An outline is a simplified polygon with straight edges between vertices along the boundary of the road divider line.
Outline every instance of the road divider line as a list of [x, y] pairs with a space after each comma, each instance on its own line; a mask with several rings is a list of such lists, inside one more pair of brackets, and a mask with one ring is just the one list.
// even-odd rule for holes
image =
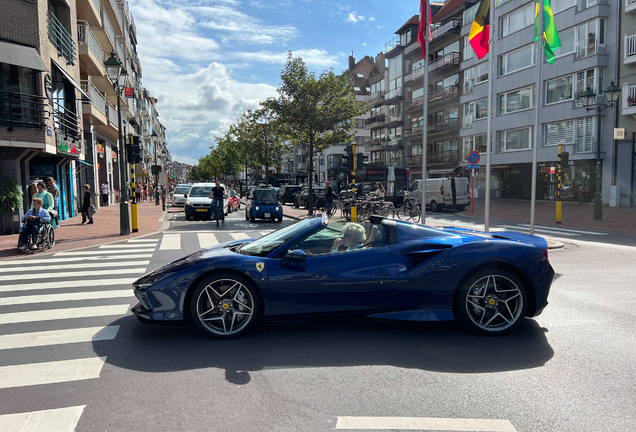
[[[601, 235], [605, 236], [609, 234], [607, 233], [590, 231], [586, 231], [567, 228], [554, 227], [540, 226], [535, 226], [535, 229], [549, 230], [553, 231], [562, 232], [568, 232], [580, 234], [595, 235]], [[528, 227], [531, 225], [527, 224], [518, 224], [521, 226]]]
[[159, 250], [181, 250], [181, 234], [164, 234], [161, 243]]
[[488, 419], [469, 419], [447, 418], [403, 417], [338, 417], [336, 425], [336, 429], [362, 430], [413, 430], [436, 431], [477, 432], [517, 432], [515, 428], [508, 420]]
[[62, 281], [48, 282], [29, 283], [6, 285], [0, 285], [0, 292], [27, 291], [47, 289], [70, 288], [75, 288], [79, 287], [86, 288], [94, 288], [102, 286], [125, 285], [129, 286], [138, 278], [113, 278], [111, 279], [83, 280]]
[[43, 310], [0, 314], [0, 324], [10, 324], [68, 319], [81, 318], [88, 318], [104, 316], [121, 315], [125, 315], [130, 308], [130, 304], [115, 305], [88, 307]]
[[[126, 250], [128, 249], [108, 250], [90, 251], [68, 252], [59, 252], [54, 254], [54, 256], [80, 256], [103, 255], [108, 255], [117, 254], [120, 258], [125, 259], [129, 257], [125, 255], [127, 254], [143, 253], [154, 252], [155, 248], [154, 247], [150, 249], [147, 248], [143, 249]], [[143, 245], [138, 246], [143, 248]]]
[[[24, 333], [4, 335], [0, 335], [0, 350], [36, 347], [77, 343], [113, 340], [121, 326], [107, 326], [105, 327], [96, 327], [78, 328], [58, 330]], [[3, 430], [0, 426], [0, 430]]]
[[125, 290], [117, 290], [95, 291], [79, 292], [55, 294], [7, 297], [0, 297], [0, 306], [32, 304], [57, 302], [66, 301], [91, 300], [96, 299], [123, 298], [134, 297], [132, 289], [127, 289]]
[[106, 358], [107, 357], [93, 357], [89, 358], [39, 363], [5, 366], [0, 366], [0, 389], [10, 388], [75, 381], [98, 378]]
[[71, 271], [50, 273], [40, 271], [36, 273], [31, 273], [15, 275], [4, 275], [0, 276], [0, 281], [11, 281], [34, 280], [36, 281], [60, 278], [87, 277], [88, 276], [108, 276], [123, 275], [135, 273], [146, 273], [146, 267], [142, 267], [140, 268], [108, 269], [102, 270]]
[[[81, 261], [123, 260], [148, 258], [152, 258], [153, 254], [151, 252], [146, 254], [139, 254], [125, 255], [124, 257], [107, 255], [95, 256], [65, 257], [67, 258], [50, 258], [34, 260], [32, 259], [10, 260], [0, 260], [0, 269], [4, 266], [12, 267], [19, 266], [27, 266], [31, 265], [40, 267], [48, 264], [57, 263], [65, 263]], [[101, 266], [101, 262], [99, 263], [90, 264], [93, 268], [97, 266]]]
[[61, 264], [54, 263], [49, 266], [48, 261], [44, 261], [37, 266], [31, 267], [22, 267], [18, 266], [10, 268], [0, 268], [0, 273], [21, 272], [26, 272], [31, 271], [36, 273], [44, 271], [48, 269], [63, 270], [80, 269], [84, 269], [88, 268], [93, 269], [97, 267], [102, 268], [113, 268], [137, 266], [146, 266], [150, 264], [150, 261], [147, 260], [143, 261], [135, 261], [113, 262], [87, 263]]
[[220, 243], [217, 239], [215, 234], [199, 233], [197, 235], [200, 247], [201, 248], [206, 248], [218, 245]]
[[7, 432], [25, 432], [36, 431], [73, 432], [83, 412], [85, 405], [78, 406], [29, 412], [0, 415], [0, 430]]

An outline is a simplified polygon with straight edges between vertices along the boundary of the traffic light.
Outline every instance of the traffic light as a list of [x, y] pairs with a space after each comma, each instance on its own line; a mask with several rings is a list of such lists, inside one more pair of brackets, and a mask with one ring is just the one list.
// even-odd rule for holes
[[140, 137], [130, 134], [130, 144], [126, 147], [128, 163], [138, 163], [142, 162], [142, 150], [140, 141]]
[[158, 175], [161, 171], [162, 167], [159, 165], [152, 165], [151, 170], [152, 175]]
[[357, 153], [356, 158], [356, 169], [359, 170], [363, 169], [364, 167], [368, 162], [368, 160], [369, 156], [363, 153]]
[[559, 159], [558, 162], [557, 162], [561, 169], [563, 169], [568, 166], [569, 162], [569, 152], [563, 152], [557, 155]]
[[350, 170], [353, 169], [353, 155], [350, 153], [349, 153], [342, 156], [342, 166]]

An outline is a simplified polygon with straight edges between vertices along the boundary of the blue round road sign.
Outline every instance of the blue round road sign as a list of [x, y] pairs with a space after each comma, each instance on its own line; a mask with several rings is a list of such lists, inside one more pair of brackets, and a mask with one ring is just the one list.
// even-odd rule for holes
[[471, 151], [468, 155], [467, 159], [469, 163], [469, 164], [474, 165], [478, 164], [480, 160], [480, 154], [476, 151]]

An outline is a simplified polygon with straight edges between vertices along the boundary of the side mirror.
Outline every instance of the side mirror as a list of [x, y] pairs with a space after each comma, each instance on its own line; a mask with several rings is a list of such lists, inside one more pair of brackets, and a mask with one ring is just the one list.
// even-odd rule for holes
[[281, 260], [279, 265], [283, 268], [293, 262], [294, 263], [303, 263], [306, 259], [306, 253], [302, 250], [293, 250], [288, 252]]
[[184, 194], [184, 199], [187, 199], [188, 197], [188, 195], [186, 194]]

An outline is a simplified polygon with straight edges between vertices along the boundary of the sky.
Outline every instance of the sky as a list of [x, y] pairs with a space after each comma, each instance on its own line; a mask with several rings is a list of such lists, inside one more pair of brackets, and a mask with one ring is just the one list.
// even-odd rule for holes
[[275, 96], [288, 51], [303, 58], [310, 70], [320, 73], [331, 68], [338, 73], [346, 69], [351, 51], [357, 60], [369, 55], [374, 57], [409, 18], [419, 12], [419, 0], [356, 0], [335, 2], [315, 0], [129, 0], [136, 26], [138, 42], [137, 48], [142, 67], [142, 83], [158, 101], [159, 120], [166, 128], [168, 147], [174, 160], [195, 165], [198, 158], [205, 156], [216, 143], [215, 137], [223, 135], [244, 110], [257, 108], [259, 101]]

